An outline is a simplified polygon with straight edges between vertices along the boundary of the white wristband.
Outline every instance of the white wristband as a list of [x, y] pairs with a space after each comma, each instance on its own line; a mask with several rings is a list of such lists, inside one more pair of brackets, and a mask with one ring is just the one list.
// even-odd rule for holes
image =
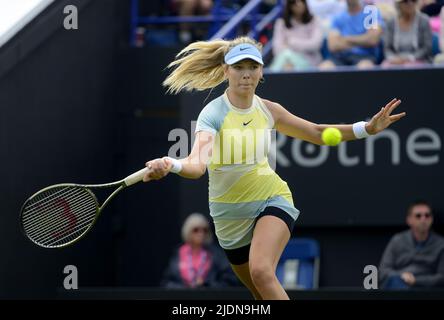
[[166, 157], [172, 162], [172, 167], [170, 171], [174, 173], [179, 173], [182, 169], [182, 163], [178, 160], [170, 157]]
[[367, 131], [366, 132], [365, 126], [367, 123], [368, 122], [361, 121], [353, 124], [353, 126], [352, 126], [355, 137], [358, 139], [366, 138], [370, 136]]

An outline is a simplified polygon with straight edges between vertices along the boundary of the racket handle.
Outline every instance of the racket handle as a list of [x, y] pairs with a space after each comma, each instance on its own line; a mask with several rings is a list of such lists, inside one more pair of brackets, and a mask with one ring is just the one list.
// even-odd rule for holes
[[124, 179], [124, 182], [126, 186], [130, 186], [141, 181], [146, 173], [147, 173], [149, 169], [148, 168], [144, 168], [130, 175]]

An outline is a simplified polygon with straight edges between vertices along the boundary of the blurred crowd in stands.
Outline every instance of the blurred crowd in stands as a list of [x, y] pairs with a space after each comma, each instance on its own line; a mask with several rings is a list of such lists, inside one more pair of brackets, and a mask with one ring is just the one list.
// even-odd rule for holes
[[435, 2], [416, 0], [370, 0], [366, 2], [359, 0], [287, 0], [283, 17], [275, 22], [273, 38], [273, 61], [270, 69], [277, 71], [282, 70], [298, 70], [316, 67], [323, 69], [329, 69], [339, 66], [355, 66], [359, 68], [370, 68], [376, 65], [387, 66], [436, 64], [443, 63], [444, 59], [440, 53], [439, 42], [444, 47], [444, 32], [440, 29], [444, 28], [444, 13], [441, 9], [442, 5]]
[[[444, 0], [285, 0], [282, 15], [275, 21], [260, 35], [259, 40], [264, 44], [271, 42], [272, 50], [269, 61], [269, 68], [274, 71], [287, 71], [315, 69], [330, 69], [340, 66], [355, 66], [359, 68], [371, 68], [376, 65], [384, 67], [407, 65], [416, 66], [444, 64]], [[168, 0], [162, 2], [162, 15], [191, 16], [212, 14], [214, 12], [215, 0]], [[185, 44], [198, 40], [207, 39], [210, 23], [182, 23], [175, 26], [175, 32], [178, 43]], [[218, 9], [218, 13], [234, 14], [249, 0], [220, 0], [218, 4], [227, 10]], [[266, 13], [274, 7], [278, 0], [264, 0], [259, 9], [259, 13]]]

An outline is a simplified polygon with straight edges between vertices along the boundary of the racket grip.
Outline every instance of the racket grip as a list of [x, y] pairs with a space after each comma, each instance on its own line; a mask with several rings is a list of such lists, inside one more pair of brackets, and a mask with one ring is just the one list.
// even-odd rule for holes
[[141, 181], [146, 173], [147, 173], [149, 169], [148, 168], [144, 168], [128, 176], [124, 179], [124, 182], [126, 186], [130, 186]]

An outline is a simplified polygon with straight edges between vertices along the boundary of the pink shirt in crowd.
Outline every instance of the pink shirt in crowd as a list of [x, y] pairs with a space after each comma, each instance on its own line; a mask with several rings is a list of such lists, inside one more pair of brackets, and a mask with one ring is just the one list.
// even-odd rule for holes
[[315, 66], [319, 64], [322, 60], [321, 52], [320, 51], [324, 36], [321, 23], [315, 16], [308, 24], [299, 23], [295, 20], [292, 20], [292, 26], [289, 30], [285, 25], [284, 20], [281, 18], [277, 20], [274, 27], [273, 40], [273, 53], [275, 57], [280, 53], [286, 49], [288, 49], [301, 54]]

